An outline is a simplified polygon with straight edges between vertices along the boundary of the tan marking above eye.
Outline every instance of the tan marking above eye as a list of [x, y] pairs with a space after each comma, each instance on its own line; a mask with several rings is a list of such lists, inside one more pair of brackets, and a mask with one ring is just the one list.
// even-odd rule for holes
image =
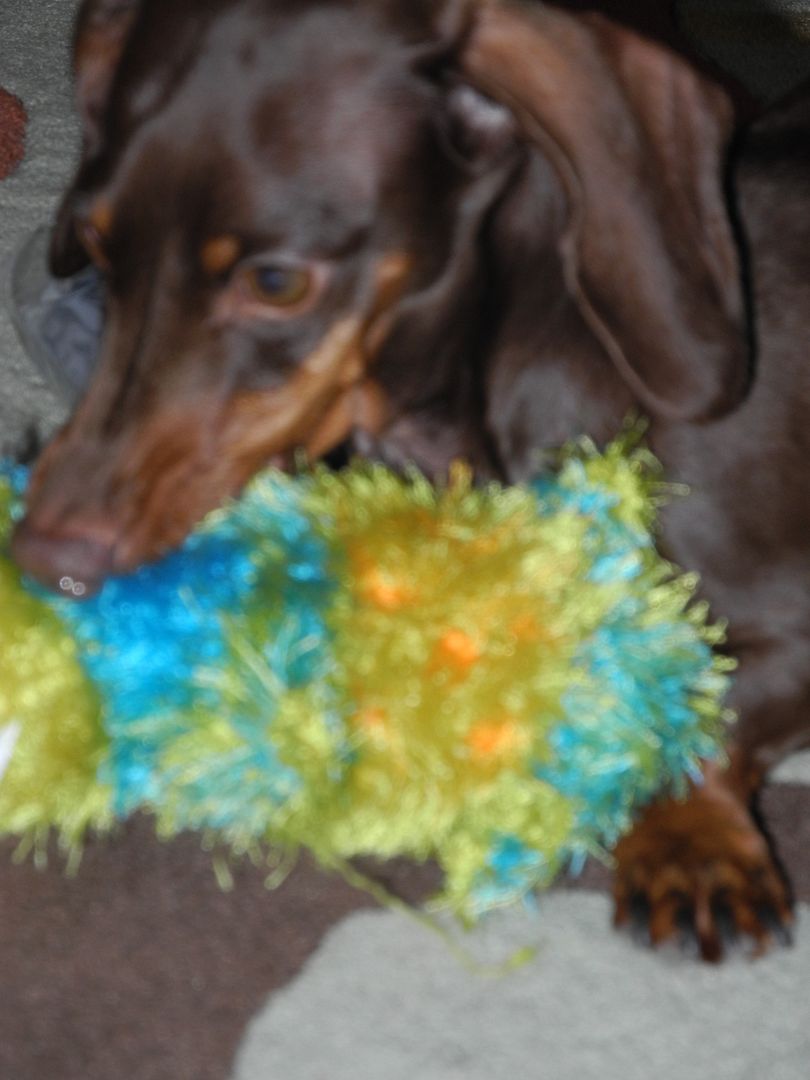
[[88, 218], [89, 223], [99, 234], [102, 238], [107, 239], [111, 231], [113, 218], [113, 212], [110, 203], [105, 199], [100, 199], [93, 206]]
[[242, 245], [238, 237], [230, 234], [224, 234], [210, 239], [203, 244], [200, 250], [200, 258], [201, 264], [206, 273], [212, 277], [217, 277], [231, 270], [240, 257]]
[[78, 234], [84, 247], [94, 264], [103, 270], [108, 269], [110, 264], [105, 249], [111, 231], [113, 218], [112, 206], [105, 200], [99, 200], [94, 204], [88, 217], [77, 225]]

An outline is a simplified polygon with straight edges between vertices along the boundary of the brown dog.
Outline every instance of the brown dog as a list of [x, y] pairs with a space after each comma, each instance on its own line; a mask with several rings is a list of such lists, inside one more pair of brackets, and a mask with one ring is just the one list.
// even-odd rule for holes
[[805, 361], [810, 315], [808, 96], [766, 117], [730, 152], [732, 116], [725, 94], [676, 55], [598, 17], [572, 16], [538, 4], [445, 0], [85, 0], [76, 37], [76, 71], [84, 131], [83, 163], [59, 215], [53, 245], [53, 269], [67, 275], [91, 258], [108, 278], [107, 326], [98, 374], [75, 414], [41, 458], [13, 548], [20, 564], [48, 583], [70, 578], [91, 585], [163, 552], [261, 466], [303, 447], [317, 457], [350, 438], [440, 475], [459, 454], [485, 474], [516, 482], [531, 474], [538, 451], [585, 432], [602, 442], [615, 434], [633, 407], [650, 416], [649, 439], [672, 480], [688, 483], [693, 493], [666, 510], [662, 547], [679, 564], [699, 571], [714, 612], [730, 619], [730, 648], [740, 661], [731, 703], [740, 711], [729, 770], [712, 769], [686, 802], [656, 804], [617, 851], [617, 921], [644, 916], [654, 943], [692, 928], [705, 958], [719, 957], [728, 925], [762, 945], [791, 921], [789, 895], [749, 807], [767, 768], [810, 738], [810, 369]]

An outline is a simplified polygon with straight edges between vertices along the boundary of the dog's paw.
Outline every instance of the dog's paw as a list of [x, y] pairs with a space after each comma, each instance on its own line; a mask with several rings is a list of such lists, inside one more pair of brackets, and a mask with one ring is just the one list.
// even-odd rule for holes
[[664, 799], [650, 806], [632, 831], [617, 845], [614, 887], [615, 925], [628, 928], [636, 939], [654, 946], [671, 941], [687, 948], [696, 948], [703, 960], [717, 963], [731, 946], [743, 946], [756, 956], [763, 954], [773, 942], [790, 944], [793, 915], [788, 886], [770, 851], [769, 845], [744, 803], [725, 787], [711, 784], [694, 789], [686, 800]]

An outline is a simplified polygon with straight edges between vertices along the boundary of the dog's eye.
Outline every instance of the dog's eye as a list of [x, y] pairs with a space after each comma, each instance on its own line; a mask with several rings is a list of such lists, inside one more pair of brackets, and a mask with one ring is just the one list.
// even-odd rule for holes
[[247, 273], [247, 282], [254, 298], [262, 303], [276, 307], [285, 308], [296, 306], [304, 302], [310, 294], [313, 282], [311, 271], [307, 267], [275, 265], [270, 264], [253, 267]]
[[282, 321], [296, 319], [309, 312], [318, 301], [331, 275], [331, 268], [321, 260], [280, 257], [269, 255], [241, 264], [226, 279], [219, 293], [214, 312], [216, 318], [226, 321], [256, 320]]

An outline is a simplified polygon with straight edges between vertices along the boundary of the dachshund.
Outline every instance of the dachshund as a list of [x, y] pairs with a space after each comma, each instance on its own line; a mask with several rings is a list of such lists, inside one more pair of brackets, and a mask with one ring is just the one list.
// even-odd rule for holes
[[510, 0], [84, 0], [75, 39], [75, 75], [83, 133], [80, 166], [55, 221], [51, 254], [53, 273], [66, 277], [92, 260], [106, 278], [106, 325], [98, 369], [81, 403], [39, 460], [12, 547], [20, 566], [50, 586], [80, 581], [90, 589], [179, 543], [195, 523], [269, 463], [288, 468], [298, 452], [315, 459], [347, 446], [442, 477], [453, 459], [465, 459], [480, 477], [520, 483], [531, 475], [543, 450], [584, 434], [603, 444], [634, 410], [648, 417], [648, 441], [672, 481], [689, 489], [664, 510], [659, 544], [665, 556], [700, 575], [702, 595], [728, 623], [728, 649], [739, 661], [729, 703], [738, 713], [726, 765], [710, 764], [685, 799], [654, 802], [615, 851], [615, 921], [643, 925], [653, 945], [686, 935], [710, 962], [723, 956], [730, 929], [757, 952], [790, 935], [791, 892], [758, 821], [755, 798], [769, 768], [810, 741], [810, 299], [810, 93], [799, 93], [740, 131], [726, 91], [677, 53], [601, 16]]

